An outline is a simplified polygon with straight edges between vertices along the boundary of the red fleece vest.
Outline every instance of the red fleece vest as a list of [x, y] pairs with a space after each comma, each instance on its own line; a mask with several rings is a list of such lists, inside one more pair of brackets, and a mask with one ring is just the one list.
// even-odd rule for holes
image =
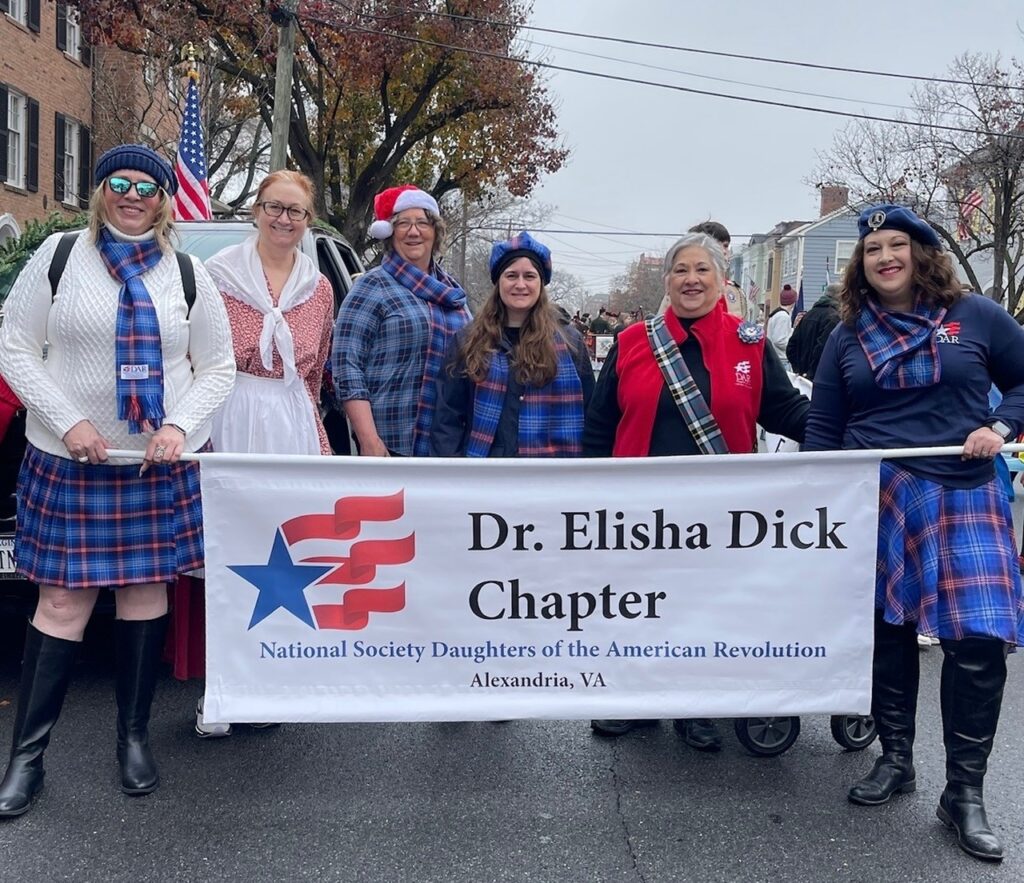
[[[711, 389], [709, 407], [721, 430], [730, 453], [748, 453], [755, 449], [756, 423], [761, 401], [764, 339], [754, 343], [744, 343], [736, 332], [742, 320], [721, 309], [715, 309], [692, 324], [690, 330], [700, 343], [704, 363], [710, 375]], [[622, 416], [616, 432], [613, 457], [647, 456], [658, 403], [665, 381], [654, 357], [644, 323], [637, 323], [621, 331], [618, 340], [618, 402]], [[688, 334], [670, 308], [665, 314], [666, 325], [677, 345], [686, 340]]]

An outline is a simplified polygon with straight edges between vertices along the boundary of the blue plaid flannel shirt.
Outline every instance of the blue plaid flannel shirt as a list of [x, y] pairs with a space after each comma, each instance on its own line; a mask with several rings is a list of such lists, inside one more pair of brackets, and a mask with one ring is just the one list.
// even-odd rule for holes
[[335, 327], [332, 351], [332, 368], [339, 402], [354, 400], [369, 400], [378, 435], [390, 451], [407, 456], [413, 455], [413, 435], [425, 367], [425, 357], [430, 335], [429, 306], [378, 266], [359, 278], [341, 305]]

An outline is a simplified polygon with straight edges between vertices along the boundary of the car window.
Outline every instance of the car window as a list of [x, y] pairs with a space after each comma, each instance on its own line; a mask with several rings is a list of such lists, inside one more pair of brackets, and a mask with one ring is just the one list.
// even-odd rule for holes
[[334, 247], [338, 244], [326, 238], [317, 238], [316, 243], [317, 259], [320, 270], [328, 279], [334, 291], [335, 313], [351, 286], [350, 280], [340, 263], [338, 253], [341, 250]]
[[177, 248], [205, 261], [224, 248], [241, 242], [253, 233], [253, 229], [248, 227], [214, 227], [210, 229], [204, 229], [194, 226], [187, 228], [179, 228], [177, 232], [178, 242]]

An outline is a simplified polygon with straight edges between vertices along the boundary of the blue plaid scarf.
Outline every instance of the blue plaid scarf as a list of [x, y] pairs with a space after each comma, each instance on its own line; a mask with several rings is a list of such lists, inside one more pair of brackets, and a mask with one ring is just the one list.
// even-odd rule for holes
[[913, 313], [885, 312], [869, 298], [857, 319], [856, 332], [858, 340], [873, 373], [878, 388], [891, 390], [925, 387], [938, 383], [941, 375], [941, 366], [936, 339], [936, 333], [946, 314], [946, 308], [928, 307], [919, 303]]
[[[565, 342], [559, 334], [555, 341], [558, 363], [556, 377], [542, 388], [526, 387], [523, 395], [518, 428], [518, 457], [579, 457], [582, 451], [583, 403], [582, 386], [576, 366]], [[466, 457], [487, 457], [491, 449], [503, 409], [508, 384], [509, 354], [503, 347], [492, 355], [486, 378], [475, 387], [472, 426], [466, 449]]]
[[413, 456], [427, 456], [429, 452], [429, 437], [437, 397], [435, 381], [441, 369], [449, 341], [470, 320], [466, 305], [466, 294], [456, 281], [436, 265], [432, 265], [432, 273], [428, 274], [391, 252], [384, 257], [381, 267], [411, 293], [425, 301], [429, 308], [430, 335], [425, 356], [425, 364], [414, 431]]
[[116, 389], [119, 419], [128, 421], [130, 434], [158, 429], [165, 415], [163, 396], [163, 371], [160, 328], [155, 308], [141, 276], [158, 264], [164, 255], [155, 239], [141, 242], [125, 242], [116, 240], [106, 228], [101, 228], [98, 249], [110, 275], [122, 285], [119, 295], [116, 329], [115, 355]]

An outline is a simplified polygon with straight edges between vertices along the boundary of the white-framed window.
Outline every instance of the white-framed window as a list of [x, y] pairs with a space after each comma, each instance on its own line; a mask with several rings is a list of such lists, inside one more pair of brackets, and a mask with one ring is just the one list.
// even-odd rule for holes
[[784, 247], [783, 256], [783, 276], [788, 277], [796, 276], [797, 270], [798, 254], [799, 250], [798, 243], [795, 241], [789, 243]]
[[7, 14], [13, 20], [23, 25], [27, 25], [28, 0], [9, 0]]
[[856, 244], [857, 240], [837, 240], [835, 247], [835, 255], [833, 276], [841, 276], [844, 272], [849, 262]]
[[81, 47], [82, 40], [81, 33], [81, 29], [78, 9], [66, 7], [66, 40], [64, 52], [71, 58], [81, 61]]
[[77, 207], [79, 204], [78, 195], [81, 160], [80, 155], [80, 129], [79, 124], [66, 118], [64, 129], [64, 190], [63, 203]]
[[23, 95], [9, 88], [8, 93], [7, 123], [8, 129], [7, 184], [23, 189], [26, 185], [28, 139], [27, 98]]

